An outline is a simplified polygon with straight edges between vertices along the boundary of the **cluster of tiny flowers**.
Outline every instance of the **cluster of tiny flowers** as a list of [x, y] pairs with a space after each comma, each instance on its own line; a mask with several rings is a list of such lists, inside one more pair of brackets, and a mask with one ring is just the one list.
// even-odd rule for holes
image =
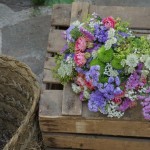
[[88, 109], [93, 112], [99, 112], [106, 115], [108, 117], [115, 117], [119, 118], [123, 116], [127, 110], [136, 106], [139, 102], [142, 106], [142, 112], [145, 119], [150, 120], [150, 51], [150, 42], [149, 38], [143, 37], [137, 37], [133, 35], [132, 31], [128, 28], [127, 23], [121, 21], [121, 19], [115, 19], [111, 16], [104, 18], [102, 18], [95, 13], [91, 14], [93, 15], [87, 17], [87, 19], [83, 22], [76, 21], [72, 23], [70, 27], [64, 32], [63, 31], [63, 36], [66, 41], [66, 43], [60, 53], [61, 57], [56, 57], [58, 58], [56, 67], [57, 69], [57, 76], [63, 84], [71, 82], [73, 92], [79, 95], [79, 100], [87, 102]]

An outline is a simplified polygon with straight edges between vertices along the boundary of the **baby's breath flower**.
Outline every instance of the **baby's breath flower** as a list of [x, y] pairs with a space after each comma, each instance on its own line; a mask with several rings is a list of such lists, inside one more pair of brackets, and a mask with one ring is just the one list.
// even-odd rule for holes
[[108, 38], [113, 38], [115, 35], [115, 30], [112, 28], [110, 28], [108, 32]]
[[83, 95], [85, 99], [89, 99], [90, 97], [90, 95], [88, 91], [86, 90], [84, 90], [83, 93]]

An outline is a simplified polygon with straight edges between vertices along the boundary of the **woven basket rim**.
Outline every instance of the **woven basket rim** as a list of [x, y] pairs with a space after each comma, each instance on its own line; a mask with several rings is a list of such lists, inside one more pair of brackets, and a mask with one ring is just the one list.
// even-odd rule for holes
[[[0, 55], [0, 59], [4, 60], [4, 62], [12, 62], [12, 61], [17, 65], [15, 66], [19, 68], [25, 69], [26, 72], [29, 78], [30, 76], [34, 82], [34, 85], [32, 86], [33, 90], [33, 96], [32, 105], [29, 110], [25, 117], [20, 126], [16, 131], [12, 137], [8, 142], [3, 149], [3, 150], [7, 150], [11, 148], [12, 146], [16, 145], [18, 140], [20, 136], [23, 136], [23, 133], [26, 132], [27, 128], [27, 127], [30, 123], [34, 117], [35, 113], [35, 112], [37, 109], [38, 104], [40, 95], [40, 86], [37, 80], [35, 75], [32, 71], [31, 68], [24, 63], [19, 61], [20, 60], [16, 60], [14, 57], [5, 55]], [[13, 65], [12, 67], [14, 67]]]

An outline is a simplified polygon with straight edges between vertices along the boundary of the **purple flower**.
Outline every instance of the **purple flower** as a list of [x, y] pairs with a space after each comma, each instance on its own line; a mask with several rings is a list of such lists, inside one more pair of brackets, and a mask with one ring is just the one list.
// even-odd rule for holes
[[102, 113], [105, 113], [105, 110], [106, 102], [104, 98], [102, 93], [101, 92], [97, 90], [98, 91], [93, 92], [90, 94], [90, 98], [88, 102], [88, 107], [90, 111], [96, 112], [100, 110]]
[[98, 50], [101, 45], [101, 44], [94, 43], [94, 46], [92, 48], [86, 49], [86, 52], [92, 53], [94, 50]]
[[114, 77], [110, 76], [112, 77], [109, 77], [108, 82], [109, 83], [113, 83], [114, 81]]
[[119, 88], [121, 87], [116, 87], [114, 91], [114, 94], [117, 95], [121, 94], [123, 91]]
[[66, 39], [67, 41], [74, 42], [74, 40], [71, 36], [70, 32], [76, 27], [72, 25], [66, 30]]
[[85, 71], [81, 68], [80, 67], [76, 67], [75, 70], [79, 73], [85, 74], [87, 72]]
[[103, 26], [101, 26], [97, 24], [93, 27], [95, 28], [94, 35], [99, 42], [101, 43], [105, 43], [107, 41], [108, 37], [108, 35], [107, 28]]
[[120, 80], [118, 76], [115, 77], [115, 82], [118, 87], [120, 84]]
[[89, 71], [87, 72], [86, 72], [85, 76], [86, 74], [86, 79], [87, 81], [91, 81], [92, 80], [94, 86], [98, 86], [97, 85], [99, 78], [100, 72], [99, 74], [100, 66], [98, 65], [94, 66], [91, 66]]
[[93, 41], [95, 40], [95, 38], [93, 34], [84, 28], [82, 27], [80, 27], [80, 32], [86, 37], [90, 40]]
[[118, 32], [118, 34], [119, 34], [123, 37], [125, 38], [130, 36], [130, 35], [124, 32]]
[[123, 102], [119, 107], [118, 110], [123, 111], [123, 112], [127, 110], [130, 106], [132, 102], [129, 98], [125, 98]]

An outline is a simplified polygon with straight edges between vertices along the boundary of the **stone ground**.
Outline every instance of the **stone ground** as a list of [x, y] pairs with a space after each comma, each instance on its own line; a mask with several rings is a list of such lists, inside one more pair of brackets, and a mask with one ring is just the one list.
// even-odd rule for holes
[[[13, 56], [17, 59], [24, 62], [29, 65], [34, 73], [38, 76], [38, 79], [41, 83], [42, 76], [44, 59], [46, 51], [48, 36], [50, 25], [51, 8], [47, 7], [33, 8], [33, 4], [32, 4], [31, 0], [0, 0], [0, 53]], [[150, 0], [142, 0], [144, 1], [138, 0], [85, 0], [97, 5], [112, 5], [131, 6], [150, 7]], [[83, 0], [78, 0], [81, 1]]]

